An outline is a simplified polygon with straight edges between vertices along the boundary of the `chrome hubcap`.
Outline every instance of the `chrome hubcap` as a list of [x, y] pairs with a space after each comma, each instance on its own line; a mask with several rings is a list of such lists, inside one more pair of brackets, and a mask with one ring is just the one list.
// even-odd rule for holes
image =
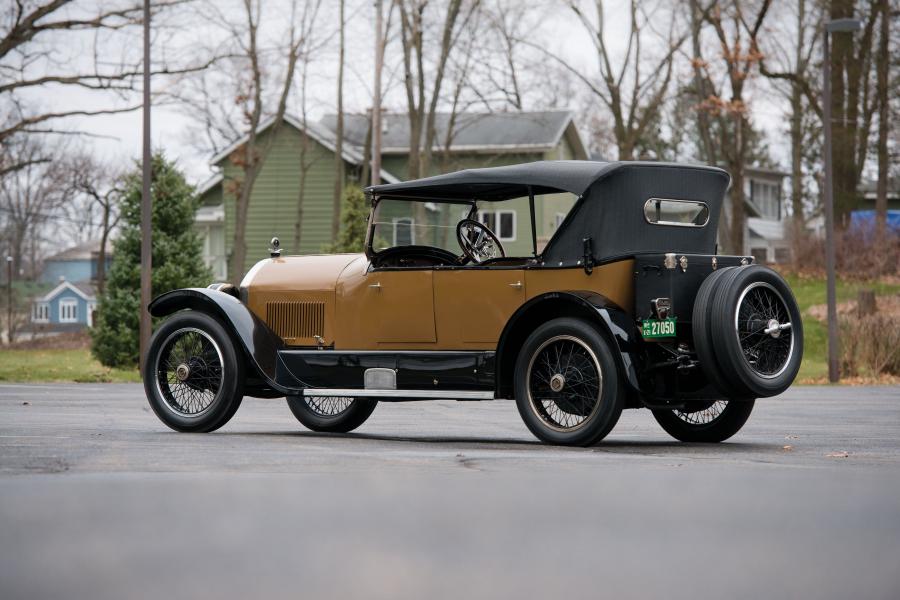
[[556, 373], [552, 376], [550, 380], [550, 387], [553, 392], [560, 392], [563, 388], [565, 384], [565, 377], [561, 374]]
[[767, 324], [766, 331], [771, 332], [770, 335], [774, 338], [780, 337], [781, 333], [781, 325], [777, 319], [770, 319]]
[[183, 363], [178, 365], [175, 371], [175, 375], [179, 381], [184, 381], [188, 379], [190, 375], [190, 367], [186, 364]]

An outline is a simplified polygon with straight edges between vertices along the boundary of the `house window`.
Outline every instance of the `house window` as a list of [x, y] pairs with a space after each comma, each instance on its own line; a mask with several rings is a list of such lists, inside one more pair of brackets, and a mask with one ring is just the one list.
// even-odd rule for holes
[[750, 254], [753, 256], [755, 264], [764, 264], [768, 262], [768, 249], [765, 247], [752, 247]]
[[500, 241], [516, 241], [516, 212], [512, 210], [483, 210], [478, 212], [478, 220], [485, 225], [497, 236]]
[[750, 184], [752, 201], [758, 208], [762, 217], [775, 220], [780, 219], [780, 186], [774, 183], [751, 180]]
[[775, 247], [775, 262], [782, 264], [790, 262], [791, 255], [790, 248], [784, 247]]
[[562, 223], [565, 218], [566, 214], [567, 213], [556, 213], [555, 216], [554, 225], [554, 229], [558, 229]]
[[204, 262], [212, 271], [214, 277], [218, 279], [225, 279], [227, 276], [227, 261], [225, 249], [224, 227], [218, 224], [204, 226], [202, 229], [203, 235], [203, 258]]
[[33, 311], [32, 320], [35, 322], [49, 322], [49, 304], [45, 302], [40, 302], [33, 305]]
[[74, 299], [69, 298], [60, 300], [59, 305], [59, 323], [73, 323], [78, 322], [78, 301]]
[[415, 241], [414, 219], [407, 217], [393, 218], [393, 247], [414, 245]]

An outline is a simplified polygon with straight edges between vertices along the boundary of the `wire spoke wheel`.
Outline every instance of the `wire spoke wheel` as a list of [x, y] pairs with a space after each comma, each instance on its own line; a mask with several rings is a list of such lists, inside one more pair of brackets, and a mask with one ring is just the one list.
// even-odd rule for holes
[[728, 405], [728, 401], [722, 400], [716, 400], [708, 405], [696, 410], [674, 410], [673, 412], [676, 417], [688, 424], [693, 425], [708, 425], [714, 422], [721, 416]]
[[338, 417], [350, 410], [354, 402], [354, 398], [350, 397], [309, 396], [304, 396], [303, 400], [309, 408], [317, 415], [323, 417]]
[[155, 369], [157, 389], [167, 408], [181, 417], [196, 418], [208, 412], [215, 403], [222, 390], [224, 373], [222, 352], [217, 344], [209, 334], [197, 328], [183, 328], [175, 331], [167, 338], [157, 356]]
[[741, 295], [738, 301], [735, 319], [735, 328], [743, 358], [754, 372], [765, 378], [774, 378], [781, 374], [786, 368], [791, 359], [794, 348], [794, 334], [789, 309], [783, 297], [773, 286], [763, 282], [757, 282], [747, 287]]
[[529, 402], [534, 413], [552, 429], [563, 432], [574, 431], [583, 426], [599, 408], [602, 389], [602, 374], [597, 358], [589, 346], [574, 336], [560, 335], [546, 340], [532, 356], [527, 372], [527, 379]]

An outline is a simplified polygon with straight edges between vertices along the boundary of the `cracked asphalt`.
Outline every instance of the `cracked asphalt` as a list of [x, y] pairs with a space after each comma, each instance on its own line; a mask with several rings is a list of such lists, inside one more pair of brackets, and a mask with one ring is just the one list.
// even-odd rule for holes
[[678, 443], [666, 436], [647, 411], [627, 411], [606, 441], [591, 449], [556, 448], [539, 444], [523, 426], [512, 402], [434, 402], [382, 404], [356, 433], [341, 436], [310, 433], [297, 424], [283, 400], [247, 399], [228, 426], [213, 434], [177, 434], [166, 429], [148, 408], [140, 385], [1, 385], [0, 390], [0, 598], [203, 598], [288, 597], [445, 598], [601, 597], [620, 598], [900, 598], [900, 387], [795, 387], [780, 397], [758, 401], [748, 425], [728, 443], [707, 446]]

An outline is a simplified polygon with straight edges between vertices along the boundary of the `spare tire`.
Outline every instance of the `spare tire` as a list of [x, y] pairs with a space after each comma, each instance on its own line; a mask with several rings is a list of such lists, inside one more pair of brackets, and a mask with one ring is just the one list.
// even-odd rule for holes
[[692, 330], [694, 345], [699, 361], [701, 369], [709, 383], [726, 398], [752, 397], [748, 390], [743, 388], [735, 389], [730, 381], [724, 375], [716, 357], [716, 352], [713, 345], [710, 321], [712, 314], [712, 301], [715, 294], [720, 288], [719, 281], [728, 274], [736, 269], [736, 267], [727, 267], [715, 271], [704, 280], [697, 293], [692, 313]]
[[712, 294], [708, 330], [716, 360], [723, 376], [738, 397], [768, 397], [782, 393], [792, 384], [799, 370], [803, 352], [803, 337], [800, 310], [788, 285], [778, 273], [762, 265], [749, 265], [735, 268], [716, 280]]

